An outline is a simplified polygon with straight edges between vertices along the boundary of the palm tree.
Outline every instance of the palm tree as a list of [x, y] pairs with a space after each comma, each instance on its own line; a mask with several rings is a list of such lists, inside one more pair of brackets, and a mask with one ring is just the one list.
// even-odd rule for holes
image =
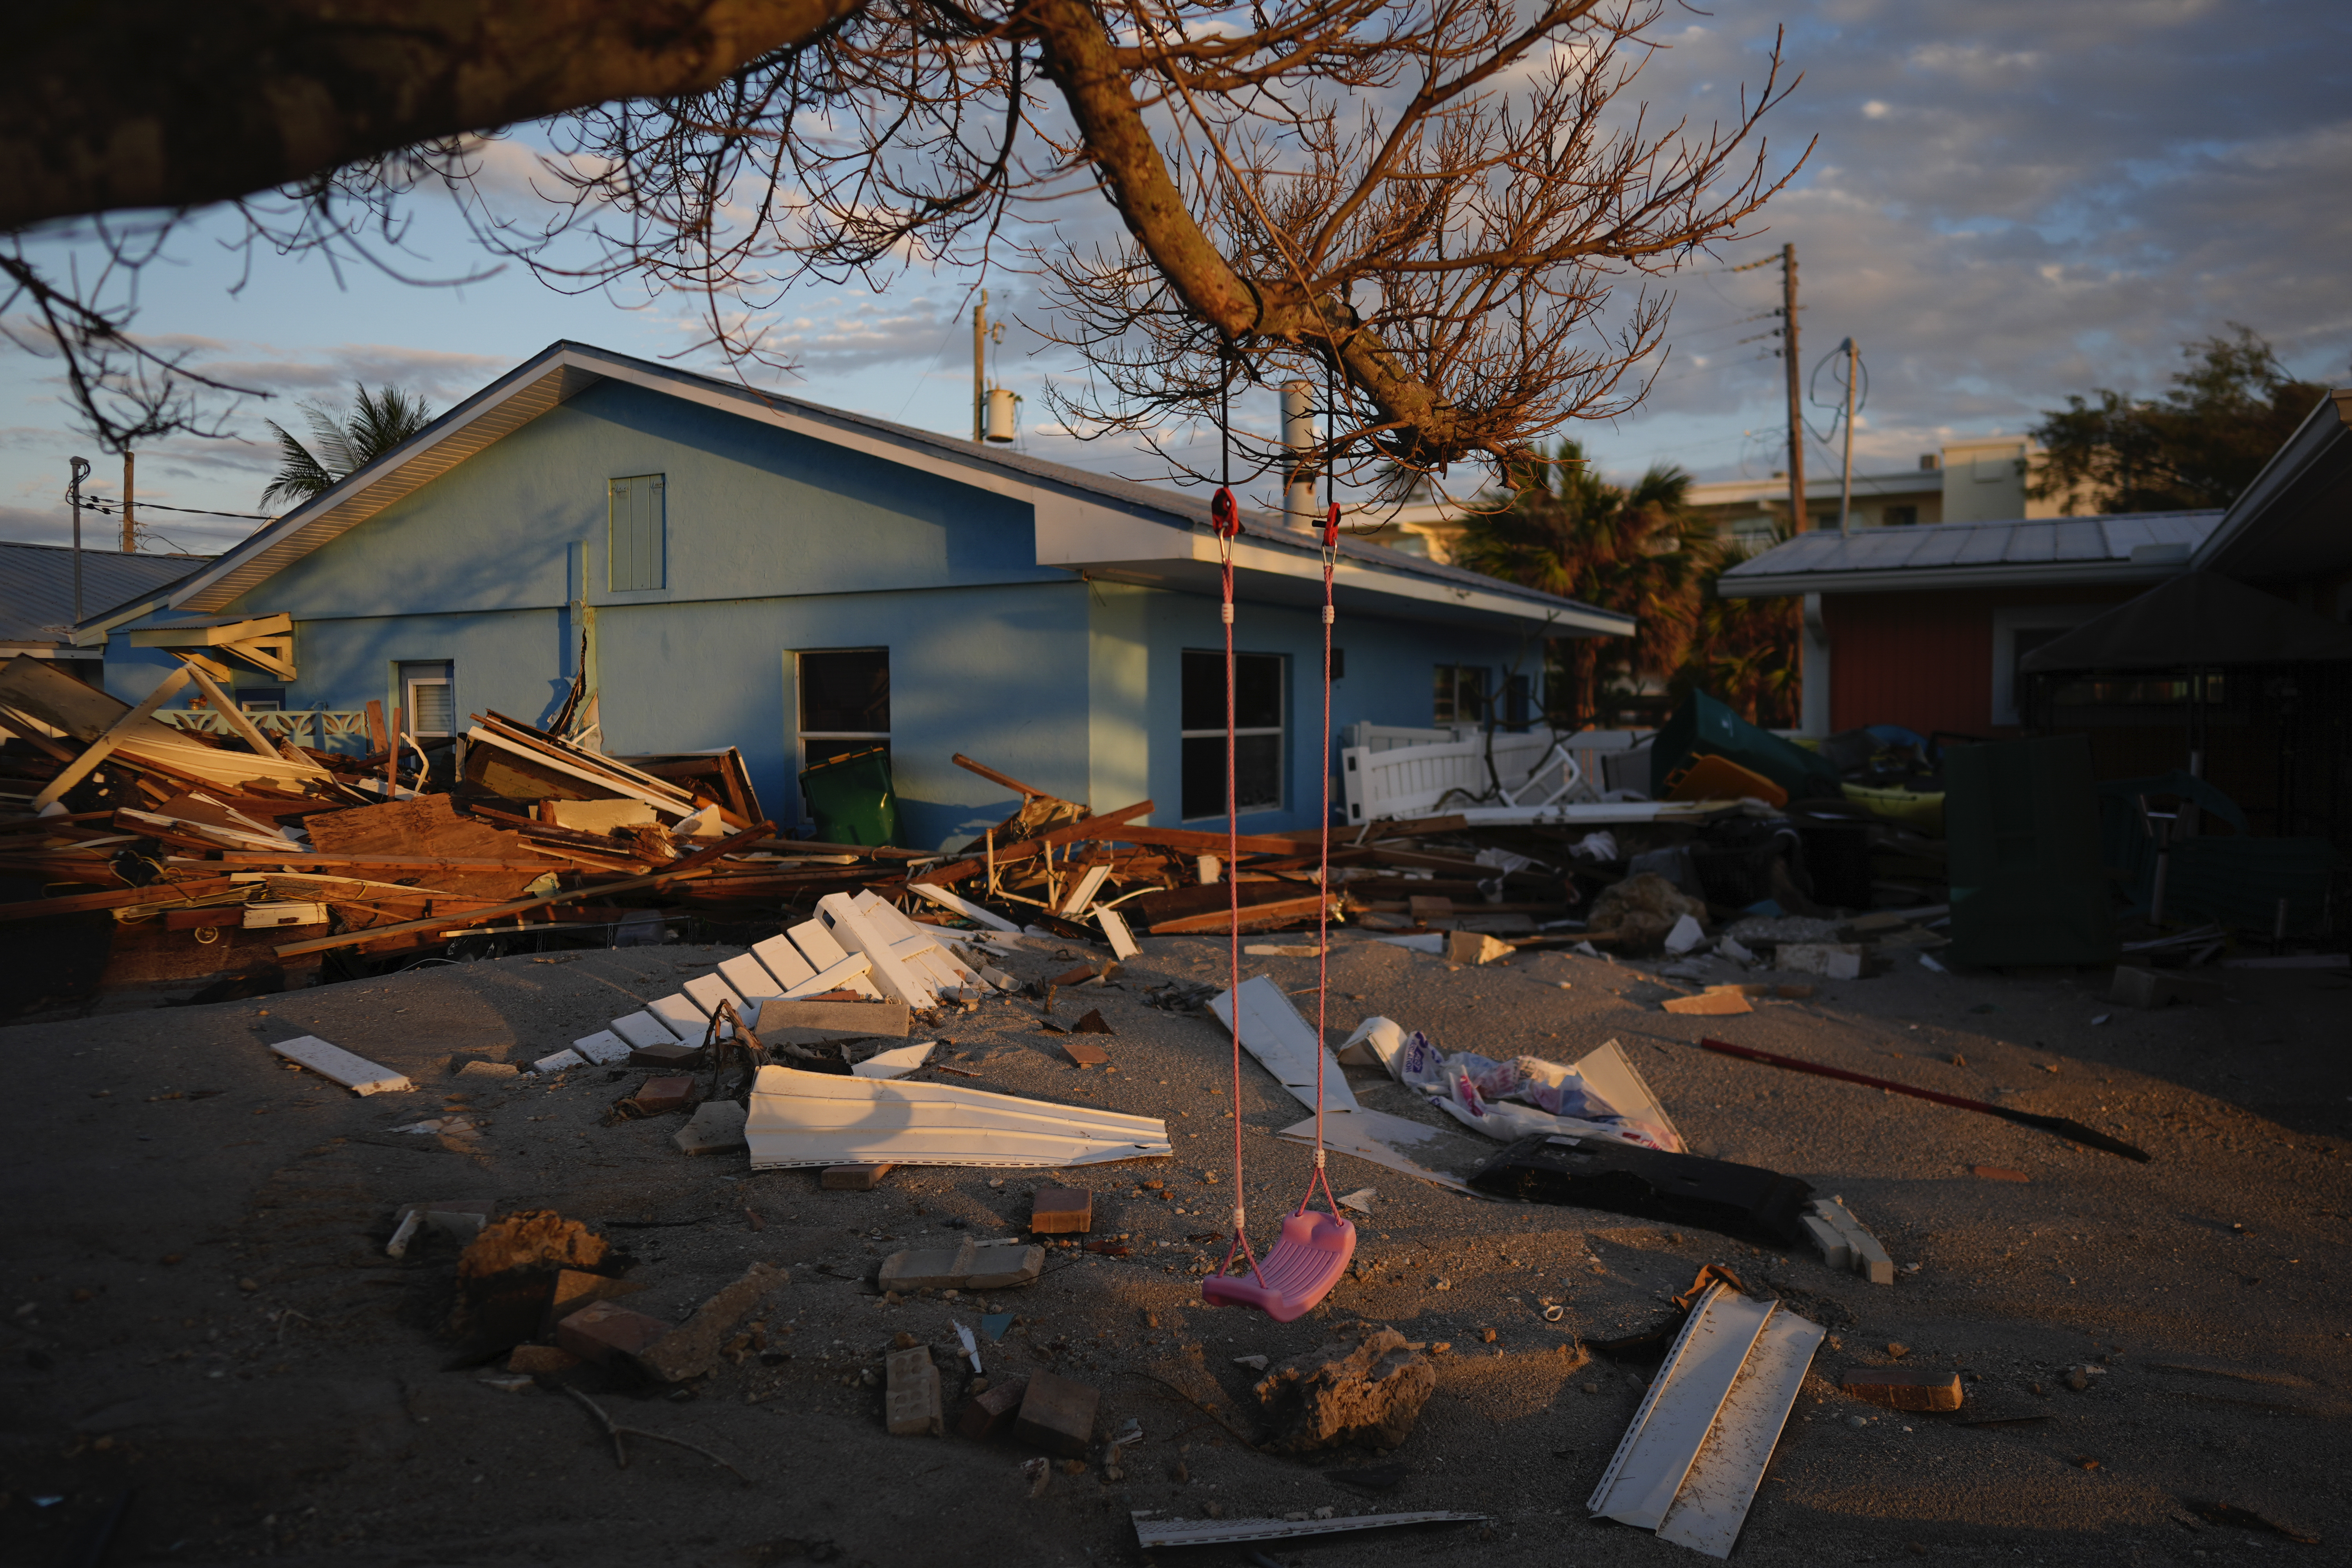
[[[1710, 542], [1699, 583], [1700, 600], [1697, 628], [1683, 664], [1667, 684], [1671, 698], [1678, 705], [1691, 689], [1702, 690], [1720, 700], [1750, 722], [1767, 728], [1791, 728], [1799, 721], [1800, 667], [1797, 657], [1798, 602], [1791, 598], [1723, 598], [1717, 588], [1721, 573], [1748, 557], [1748, 549], [1728, 541]], [[1785, 524], [1776, 540], [1786, 537]]]
[[1592, 722], [1609, 682], [1645, 677], [1668, 679], [1684, 665], [1700, 624], [1700, 577], [1713, 563], [1713, 532], [1687, 503], [1690, 475], [1675, 465], [1654, 466], [1630, 488], [1609, 483], [1592, 472], [1576, 441], [1562, 441], [1556, 457], [1516, 466], [1505, 476], [1513, 496], [1507, 507], [1471, 517], [1454, 551], [1457, 563], [1473, 570], [1633, 616], [1640, 625], [1632, 640], [1586, 637], [1560, 640], [1555, 648], [1564, 679], [1552, 705], [1570, 728]]
[[281, 443], [281, 468], [260, 499], [265, 508], [280, 500], [297, 504], [324, 492], [354, 471], [425, 428], [435, 416], [423, 398], [388, 385], [373, 393], [355, 383], [356, 407], [339, 423], [333, 414], [311, 405], [302, 405], [314, 445], [308, 446], [276, 422], [268, 422]]

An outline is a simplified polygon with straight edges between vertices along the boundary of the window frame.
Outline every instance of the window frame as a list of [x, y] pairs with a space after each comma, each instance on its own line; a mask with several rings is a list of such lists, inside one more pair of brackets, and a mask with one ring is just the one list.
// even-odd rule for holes
[[2053, 631], [2063, 634], [2115, 607], [2111, 605], [2054, 605], [1997, 608], [1993, 613], [1990, 723], [1995, 726], [2021, 726], [2023, 721], [2018, 706], [2019, 686], [2017, 667], [2016, 634], [2027, 631]]
[[[839, 647], [814, 647], [788, 650], [792, 659], [793, 739], [795, 756], [794, 780], [811, 765], [807, 743], [810, 740], [862, 742], [881, 746], [888, 752], [892, 744], [892, 731], [854, 731], [804, 730], [806, 685], [802, 660], [810, 656], [873, 653], [882, 656], [886, 685], [886, 709], [891, 649], [887, 644]], [[797, 800], [801, 822], [804, 825], [814, 822], [804, 794]], [[854, 745], [828, 754], [835, 755], [866, 747]]]
[[[403, 732], [415, 740], [454, 739], [459, 731], [455, 689], [454, 661], [441, 661], [442, 673], [437, 675], [410, 674], [404, 670], [400, 677], [400, 708]], [[429, 731], [419, 728], [415, 692], [418, 687], [437, 686], [446, 689], [447, 701], [448, 729]], [[435, 661], [402, 661], [421, 664]]]
[[[1243, 740], [1271, 735], [1277, 737], [1277, 762], [1273, 799], [1264, 803], [1234, 801], [1235, 817], [1285, 809], [1288, 794], [1290, 763], [1289, 732], [1292, 717], [1288, 675], [1289, 656], [1282, 653], [1234, 650], [1236, 682], [1241, 660], [1264, 658], [1274, 661], [1276, 668], [1275, 689], [1279, 718], [1276, 726], [1236, 726], [1233, 733], [1235, 751]], [[1212, 814], [1184, 815], [1181, 787], [1183, 742], [1198, 740], [1224, 741], [1227, 732], [1222, 723], [1208, 729], [1184, 729], [1179, 717], [1179, 811], [1181, 823], [1221, 820], [1226, 809], [1222, 802]], [[1180, 649], [1179, 712], [1182, 708], [1181, 677], [1183, 654], [1213, 654], [1222, 664], [1223, 649]]]
[[[1490, 685], [1493, 671], [1488, 666], [1455, 663], [1442, 663], [1433, 666], [1433, 728], [1462, 724], [1483, 725], [1496, 695]], [[1466, 716], [1462, 713], [1461, 690], [1463, 675], [1475, 672], [1479, 711]], [[1444, 681], [1445, 709], [1442, 711], [1438, 705], [1438, 681]]]

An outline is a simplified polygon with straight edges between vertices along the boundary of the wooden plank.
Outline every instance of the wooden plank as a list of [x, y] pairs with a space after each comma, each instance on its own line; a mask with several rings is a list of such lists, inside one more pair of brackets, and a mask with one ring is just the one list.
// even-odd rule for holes
[[[369, 854], [341, 855], [322, 854], [297, 849], [285, 854], [222, 850], [217, 858], [203, 864], [254, 868], [338, 867], [353, 868], [445, 868], [546, 871], [564, 868], [561, 852], [547, 851], [553, 858], [493, 858], [454, 856]], [[186, 860], [175, 858], [172, 864], [189, 864]]]
[[163, 908], [226, 891], [236, 885], [230, 877], [212, 877], [176, 882], [160, 882], [142, 888], [127, 888], [90, 893], [0, 904], [0, 921], [43, 917], [131, 907], [149, 902]]
[[[1231, 841], [1225, 833], [1156, 827], [1131, 827], [1101, 837], [1112, 842], [1175, 848], [1196, 854], [1226, 854]], [[1285, 837], [1266, 835], [1242, 835], [1238, 841], [1239, 853], [1288, 855], [1295, 853], [1296, 843]]]
[[[1286, 897], [1259, 903], [1243, 902], [1240, 911], [1241, 930], [1247, 931], [1315, 915], [1322, 896], [1311, 895], [1304, 898]], [[1150, 921], [1150, 930], [1156, 936], [1225, 930], [1231, 917], [1228, 910], [1222, 908], [1206, 912]], [[1334, 914], [1339, 902], [1339, 895], [1329, 895]]]
[[[304, 773], [325, 777], [325, 772], [302, 757], [286, 757], [253, 723], [231, 696], [224, 691], [192, 658], [184, 667], [216, 710], [257, 756], [272, 761], [292, 762]], [[191, 656], [176, 655], [186, 660]]]
[[166, 675], [142, 703], [126, 712], [72, 763], [68, 763], [31, 802], [30, 810], [37, 816], [91, 773], [173, 694], [184, 685], [194, 672], [184, 665], [180, 669]]
[[129, 637], [131, 647], [165, 649], [214, 647], [263, 637], [281, 637], [292, 631], [291, 614], [280, 613], [208, 623], [187, 623], [131, 630]]
[[952, 763], [1000, 785], [1011, 789], [1026, 797], [1061, 798], [1001, 773], [961, 753], [953, 753], [950, 758]]
[[542, 897], [495, 905], [467, 914], [454, 922], [445, 918], [410, 922], [289, 944], [277, 950], [279, 958], [329, 950], [434, 925], [471, 925], [492, 918], [558, 903], [576, 903], [585, 899], [662, 883], [682, 877], [702, 875], [702, 866], [756, 837], [775, 831], [772, 823], [762, 823], [694, 855], [658, 873], [562, 891]]
[[[1053, 827], [1030, 838], [997, 847], [994, 860], [1000, 868], [1041, 855], [1046, 846], [1070, 842], [1115, 839], [1119, 836], [1108, 831], [1149, 814], [1155, 808], [1152, 801], [1145, 800], [1112, 812]], [[988, 869], [988, 860], [985, 855], [920, 871], [908, 880], [936, 883], [950, 883]]]

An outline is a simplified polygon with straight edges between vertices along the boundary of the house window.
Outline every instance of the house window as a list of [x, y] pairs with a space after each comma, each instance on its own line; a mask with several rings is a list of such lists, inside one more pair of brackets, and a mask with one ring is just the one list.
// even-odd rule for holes
[[[1237, 653], [1234, 657], [1234, 805], [1241, 814], [1277, 809], [1282, 805], [1284, 741], [1284, 657], [1276, 654]], [[1182, 652], [1181, 709], [1181, 814], [1185, 820], [1222, 816], [1226, 810], [1225, 692], [1223, 655], [1220, 651], [1189, 649]]]
[[1440, 665], [1434, 668], [1433, 716], [1434, 724], [1483, 723], [1486, 715], [1489, 670], [1483, 667]]
[[666, 588], [666, 476], [656, 474], [610, 479], [608, 556], [611, 589], [616, 592]]
[[889, 658], [887, 648], [808, 651], [798, 654], [795, 666], [803, 769], [839, 755], [888, 745], [890, 730]]
[[1883, 511], [1883, 523], [1888, 527], [1917, 525], [1919, 508], [1916, 505], [1887, 505]]
[[285, 704], [285, 695], [283, 687], [257, 687], [238, 686], [234, 694], [240, 709], [247, 712], [275, 712], [283, 710]]
[[1524, 674], [1512, 674], [1507, 678], [1503, 697], [1502, 728], [1514, 732], [1525, 732], [1532, 723], [1533, 706], [1531, 679]]
[[2111, 607], [2100, 605], [2058, 605], [1998, 609], [1993, 614], [1993, 652], [1991, 722], [1996, 725], [2016, 725], [2023, 722], [2018, 703], [2024, 686], [2017, 666], [2024, 657]]
[[446, 738], [457, 733], [453, 665], [446, 661], [404, 662], [400, 667], [400, 706], [404, 732], [418, 739]]

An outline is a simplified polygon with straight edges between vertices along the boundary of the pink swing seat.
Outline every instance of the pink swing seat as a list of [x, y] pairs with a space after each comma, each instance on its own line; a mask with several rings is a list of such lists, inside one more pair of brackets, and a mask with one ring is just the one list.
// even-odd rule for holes
[[1203, 1297], [1209, 1306], [1232, 1305], [1254, 1307], [1276, 1321], [1288, 1323], [1313, 1309], [1337, 1284], [1350, 1260], [1357, 1237], [1352, 1223], [1326, 1214], [1302, 1211], [1284, 1218], [1279, 1239], [1253, 1274], [1212, 1276], [1203, 1285]]

